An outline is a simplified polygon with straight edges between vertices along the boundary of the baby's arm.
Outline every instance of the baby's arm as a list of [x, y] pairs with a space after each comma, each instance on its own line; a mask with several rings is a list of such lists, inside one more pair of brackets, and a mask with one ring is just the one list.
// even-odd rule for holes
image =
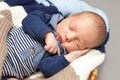
[[87, 52], [89, 50], [87, 49], [85, 50], [79, 51], [75, 51], [68, 53], [70, 54], [63, 55], [57, 56], [59, 55], [51, 56], [53, 57], [50, 56], [42, 59], [39, 65], [39, 67], [40, 71], [45, 75], [43, 76], [49, 77], [55, 74], [61, 70], [63, 69], [70, 64], [70, 62], [74, 61], [76, 59]]
[[58, 55], [60, 55], [60, 51], [59, 47], [57, 43], [57, 41], [53, 33], [52, 32], [48, 32], [45, 36], [45, 47], [44, 48], [49, 52], [53, 54], [58, 53]]
[[70, 62], [74, 61], [74, 60], [83, 55], [89, 51], [89, 49], [85, 49], [83, 50], [79, 50], [73, 51], [66, 55], [65, 56], [66, 59]]
[[45, 48], [48, 52], [52, 53], [56, 53], [56, 51], [59, 55], [60, 53], [60, 51], [58, 47], [57, 43], [53, 34], [48, 34], [51, 33], [55, 30], [52, 29], [52, 26], [49, 25], [51, 18], [53, 15], [47, 14], [41, 11], [35, 10], [37, 11], [34, 11], [28, 14], [29, 15], [25, 18], [24, 19], [22, 23], [23, 25], [22, 27], [24, 32], [28, 34], [39, 41], [39, 42], [44, 44], [44, 38], [45, 40], [45, 44], [46, 42]]

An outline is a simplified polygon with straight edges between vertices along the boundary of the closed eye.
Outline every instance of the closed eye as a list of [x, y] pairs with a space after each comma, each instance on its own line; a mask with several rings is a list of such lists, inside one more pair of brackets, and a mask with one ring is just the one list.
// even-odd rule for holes
[[72, 31], [74, 31], [74, 28], [71, 26], [69, 26], [69, 29]]

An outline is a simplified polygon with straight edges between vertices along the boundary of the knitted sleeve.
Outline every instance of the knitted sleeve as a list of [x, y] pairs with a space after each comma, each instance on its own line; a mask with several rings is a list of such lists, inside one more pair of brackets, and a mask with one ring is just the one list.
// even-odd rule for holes
[[41, 71], [44, 75], [45, 77], [49, 77], [57, 73], [62, 70], [71, 63], [67, 61], [69, 60], [65, 60], [67, 59], [63, 56], [65, 55], [59, 55], [61, 56], [56, 55], [52, 57], [47, 57], [42, 59], [39, 65], [40, 72]]
[[2, 65], [3, 65], [7, 54], [7, 50], [6, 41], [7, 35], [10, 29], [14, 27], [12, 26], [14, 26], [12, 22], [12, 18], [11, 14], [9, 10], [2, 10], [4, 11], [0, 11], [0, 60], [1, 58], [0, 63], [0, 80], [1, 80], [2, 74]]
[[50, 20], [52, 16], [53, 15], [45, 14], [44, 12], [37, 10], [35, 11], [34, 11], [29, 14], [28, 15], [25, 19], [24, 17], [24, 20], [22, 22], [23, 26], [22, 27], [25, 33], [29, 34], [31, 36], [36, 39], [40, 42], [43, 42], [43, 38], [45, 34], [49, 32], [53, 32], [53, 31], [49, 25]]

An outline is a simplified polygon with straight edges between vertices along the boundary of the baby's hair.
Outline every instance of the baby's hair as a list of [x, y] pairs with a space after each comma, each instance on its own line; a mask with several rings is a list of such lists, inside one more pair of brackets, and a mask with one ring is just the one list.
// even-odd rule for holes
[[106, 37], [106, 32], [107, 34], [106, 29], [106, 25], [104, 20], [101, 16], [96, 13], [89, 11], [84, 11], [76, 14], [70, 15], [72, 16], [76, 17], [74, 16], [79, 17], [80, 16], [84, 16], [84, 15], [91, 18], [91, 21], [92, 19], [95, 23], [97, 32], [98, 32], [98, 40], [94, 42], [96, 42], [96, 45], [92, 46], [95, 48], [95, 47], [99, 47], [104, 41]]

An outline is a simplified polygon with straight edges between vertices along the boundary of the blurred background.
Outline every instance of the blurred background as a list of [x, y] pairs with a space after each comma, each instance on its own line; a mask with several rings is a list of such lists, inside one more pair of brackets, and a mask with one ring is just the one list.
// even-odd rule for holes
[[120, 35], [119, 37], [120, 31], [120, 26], [119, 22], [120, 24], [119, 18], [120, 20], [120, 9], [118, 9], [120, 6], [120, 1], [118, 0], [85, 0], [87, 3], [95, 7], [97, 7], [101, 9], [106, 12], [107, 15], [110, 23], [110, 37], [109, 41], [106, 46], [106, 56], [105, 61], [99, 68], [99, 72], [98, 79], [96, 80], [120, 80], [119, 77], [120, 79], [120, 62], [119, 64], [120, 58], [120, 51], [119, 53], [120, 47]]
[[[98, 79], [96, 80], [120, 80], [119, 78], [120, 76], [120, 62], [119, 64], [120, 58], [120, 51], [119, 53], [120, 47], [120, 35], [119, 37], [120, 33], [120, 27], [118, 26], [120, 26], [119, 22], [120, 24], [119, 18], [120, 20], [120, 8], [119, 10], [120, 5], [120, 1], [118, 0], [84, 0], [84, 1], [93, 6], [101, 9], [107, 14], [110, 24], [110, 37], [109, 41], [106, 46], [106, 57], [104, 62], [100, 67], [99, 65], [99, 70]], [[1, 1], [3, 0], [0, 0]]]

